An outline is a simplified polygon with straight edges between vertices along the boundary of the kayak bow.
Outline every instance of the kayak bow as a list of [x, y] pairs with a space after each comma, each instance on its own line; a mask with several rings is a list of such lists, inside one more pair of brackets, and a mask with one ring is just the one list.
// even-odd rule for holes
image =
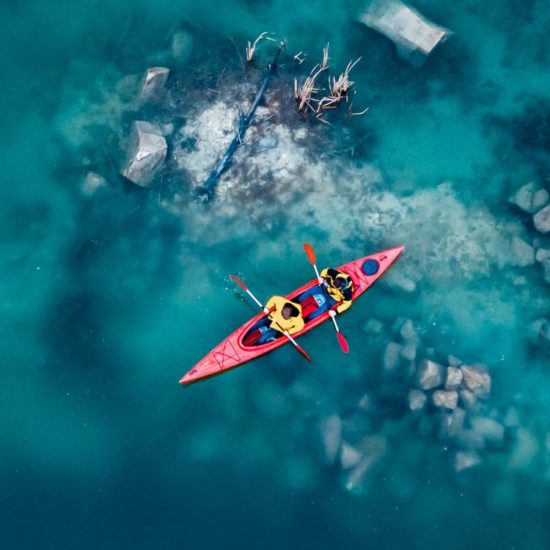
[[[261, 312], [243, 325], [220, 343], [180, 379], [180, 384], [187, 385], [217, 375], [234, 368], [283, 346], [290, 341], [286, 338], [279, 338], [265, 343], [254, 345], [248, 345], [243, 342], [254, 328], [261, 325], [266, 319], [266, 314]], [[403, 245], [354, 260], [337, 268], [339, 270], [349, 274], [354, 284], [353, 301], [359, 297], [374, 284], [396, 260], [404, 249]], [[329, 310], [307, 320], [304, 328], [292, 336], [296, 339], [330, 318]], [[299, 300], [303, 295], [313, 291], [313, 286], [321, 290], [316, 279], [310, 281], [286, 296], [290, 300]]]

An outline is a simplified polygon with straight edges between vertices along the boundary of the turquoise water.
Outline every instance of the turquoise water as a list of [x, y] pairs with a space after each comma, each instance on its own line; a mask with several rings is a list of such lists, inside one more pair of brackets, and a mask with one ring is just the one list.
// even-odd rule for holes
[[[548, 287], [540, 263], [518, 267], [508, 245], [512, 236], [549, 249], [527, 216], [506, 203], [511, 193], [532, 180], [548, 188], [550, 77], [546, 35], [550, 18], [547, 1], [487, 3], [417, 1], [414, 7], [455, 34], [420, 69], [407, 66], [387, 40], [352, 21], [364, 3], [226, 2], [4, 2], [2, 3], [2, 162], [5, 194], [1, 203], [1, 357], [0, 474], [3, 488], [0, 521], [1, 548], [374, 548], [487, 547], [542, 549], [550, 547], [550, 377], [548, 353], [528, 341], [529, 324], [549, 315]], [[133, 112], [129, 106], [144, 70], [165, 54], [175, 29], [189, 24], [194, 38], [190, 59], [170, 65], [184, 94], [178, 107], [188, 124], [245, 77], [236, 52], [265, 29], [288, 41], [287, 56], [269, 90], [282, 106], [281, 125], [309, 132], [300, 161], [289, 155], [289, 191], [233, 198], [225, 194], [209, 210], [188, 201], [188, 181], [174, 179], [144, 191], [117, 177]], [[382, 248], [404, 244], [408, 248], [390, 274], [339, 320], [352, 352], [342, 356], [330, 326], [323, 326], [301, 340], [315, 361], [310, 367], [291, 349], [284, 349], [226, 375], [183, 390], [176, 381], [209, 350], [256, 311], [227, 278], [237, 272], [261, 299], [292, 290], [313, 275], [301, 246], [306, 241], [313, 243], [320, 265], [337, 265]], [[503, 423], [513, 408], [519, 420], [509, 421], [504, 442], [479, 450], [480, 466], [456, 473], [452, 463], [456, 449], [441, 440], [428, 413], [421, 420], [406, 407], [410, 372], [383, 368], [384, 351], [399, 319], [410, 318], [422, 343], [417, 354], [443, 360], [449, 355], [488, 366], [493, 388], [483, 409]], [[327, 41], [331, 43], [331, 61], [337, 68], [363, 55], [353, 74], [357, 89], [354, 108], [371, 107], [365, 117], [335, 116], [331, 127], [295, 117], [289, 91], [295, 74], [306, 74]], [[366, 435], [385, 439], [387, 449], [382, 460], [356, 491], [346, 485], [348, 471], [328, 462], [320, 448], [319, 423], [331, 413], [342, 419], [345, 439], [354, 446]], [[89, 169], [102, 175], [109, 184], [90, 197], [83, 193], [81, 183]], [[258, 68], [248, 73], [252, 88], [273, 51], [265, 43], [258, 53]], [[303, 70], [292, 65], [291, 55], [301, 50], [309, 54]], [[370, 317], [381, 321], [382, 332], [376, 336], [365, 324]], [[215, 84], [222, 71], [227, 77], [209, 97], [200, 90]], [[260, 152], [253, 157], [260, 167], [276, 158]], [[238, 182], [239, 166], [225, 176], [224, 184]], [[331, 193], [332, 182], [340, 182], [340, 196]], [[371, 407], [358, 405], [367, 394]]]

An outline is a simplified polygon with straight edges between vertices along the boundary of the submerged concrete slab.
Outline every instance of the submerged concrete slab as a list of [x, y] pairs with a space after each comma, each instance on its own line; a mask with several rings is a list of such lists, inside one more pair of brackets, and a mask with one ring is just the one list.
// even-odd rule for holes
[[383, 34], [395, 43], [398, 53], [403, 59], [414, 65], [420, 65], [438, 44], [442, 43], [449, 35], [450, 31], [429, 21], [417, 12], [398, 0], [375, 0], [368, 7], [356, 20]]

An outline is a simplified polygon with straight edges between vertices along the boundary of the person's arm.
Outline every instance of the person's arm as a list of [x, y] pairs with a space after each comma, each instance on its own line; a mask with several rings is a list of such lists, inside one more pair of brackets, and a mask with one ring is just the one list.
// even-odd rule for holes
[[340, 314], [347, 310], [352, 304], [352, 301], [350, 300], [344, 300], [346, 301], [342, 301], [336, 308], [336, 312]]

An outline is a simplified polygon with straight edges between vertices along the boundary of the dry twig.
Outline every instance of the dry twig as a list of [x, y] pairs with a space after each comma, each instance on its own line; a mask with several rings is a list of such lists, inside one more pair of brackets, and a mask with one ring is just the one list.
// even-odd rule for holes
[[252, 60], [257, 46], [260, 40], [267, 37], [268, 32], [262, 32], [256, 39], [252, 44], [248, 40], [248, 45], [246, 49], [246, 59], [249, 64]]
[[329, 57], [328, 53], [329, 49], [329, 44], [328, 42], [325, 48], [323, 48], [323, 58], [321, 66], [322, 70], [326, 70], [329, 68], [328, 63]]

